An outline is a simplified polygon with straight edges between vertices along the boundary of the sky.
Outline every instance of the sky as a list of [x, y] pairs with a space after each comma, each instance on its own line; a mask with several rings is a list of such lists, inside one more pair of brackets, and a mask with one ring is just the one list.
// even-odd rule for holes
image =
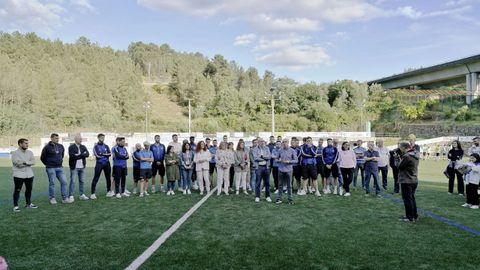
[[268, 69], [278, 77], [287, 76], [301, 82], [330, 82], [342, 79], [365, 81], [400, 73], [409, 68], [419, 68], [480, 54], [480, 0], [313, 0], [104, 0], [0, 0], [0, 32], [35, 32], [41, 37], [73, 43], [82, 35], [100, 45], [122, 50], [126, 50], [131, 42], [139, 41], [160, 44], [167, 43], [175, 50], [185, 52], [199, 52], [211, 58], [216, 54], [220, 54], [246, 68], [253, 66], [261, 73]]

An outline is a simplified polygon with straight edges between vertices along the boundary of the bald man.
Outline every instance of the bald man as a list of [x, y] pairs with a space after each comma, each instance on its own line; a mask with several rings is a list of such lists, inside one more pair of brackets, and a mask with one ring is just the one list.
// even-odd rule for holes
[[90, 199], [84, 194], [85, 170], [86, 164], [86, 160], [89, 156], [89, 152], [86, 147], [82, 143], [82, 137], [78, 133], [74, 138], [74, 143], [69, 146], [68, 150], [69, 156], [70, 178], [69, 191], [69, 195], [68, 199], [70, 202], [74, 202], [74, 195], [76, 178], [78, 177], [79, 183], [79, 200], [86, 200]]

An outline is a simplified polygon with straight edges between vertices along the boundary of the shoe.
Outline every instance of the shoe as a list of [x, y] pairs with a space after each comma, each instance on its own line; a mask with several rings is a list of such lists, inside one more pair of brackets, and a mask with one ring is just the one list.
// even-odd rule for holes
[[333, 193], [334, 195], [338, 195], [338, 190], [336, 186], [334, 188], [334, 192]]
[[171, 195], [175, 195], [174, 191], [172, 189], [171, 194]]
[[119, 193], [118, 193], [114, 196], [117, 198], [121, 198], [123, 196]]
[[151, 192], [152, 194], [156, 192], [156, 190], [155, 186], [152, 186], [151, 188]]
[[219, 190], [217, 193], [217, 196], [220, 196], [221, 192]]
[[382, 195], [380, 193], [376, 193], [376, 195], [378, 198], [382, 198]]
[[453, 195], [453, 193], [452, 192], [448, 192], [449, 195]]
[[313, 192], [312, 191], [312, 190], [310, 186], [307, 187], [307, 192], [308, 194]]
[[64, 199], [62, 199], [62, 203], [66, 204], [70, 204], [73, 202], [69, 200], [71, 199], [66, 198]]
[[165, 192], [163, 185], [160, 185], [160, 192]]
[[130, 197], [130, 195], [124, 192], [124, 193], [121, 194], [122, 197]]
[[234, 190], [231, 188], [229, 188], [229, 192], [233, 192]]
[[267, 197], [266, 200], [268, 202], [272, 202], [271, 198], [269, 197]]
[[191, 190], [189, 189], [187, 189], [187, 194], [190, 195], [191, 194]]
[[106, 195], [106, 197], [111, 197], [115, 196], [114, 192], [112, 191], [108, 191]]
[[19, 207], [17, 206], [16, 206], [13, 208], [13, 212], [20, 212], [21, 211]]
[[39, 207], [31, 203], [30, 204], [25, 206], [27, 208], [33, 209], [37, 209]]
[[146, 191], [143, 193], [147, 196], [151, 195]]
[[135, 195], [137, 194], [137, 190], [138, 189], [134, 188], [132, 193]]
[[283, 202], [280, 200], [276, 200], [275, 204], [281, 204]]
[[256, 197], [255, 200], [256, 203], [259, 203], [260, 202], [260, 198], [258, 197]]
[[321, 197], [321, 195], [319, 191], [316, 191], [315, 194], [317, 197]]
[[316, 191], [316, 189], [312, 187], [311, 189], [312, 193], [315, 193]]
[[125, 189], [124, 193], [125, 193], [129, 195], [132, 193], [126, 189]]
[[239, 190], [237, 190], [236, 193], [236, 195], [239, 195]]
[[387, 186], [383, 186], [384, 191], [387, 191]]
[[90, 199], [92, 200], [96, 200], [97, 198], [95, 193], [94, 193], [90, 195]]
[[171, 191], [167, 191], [166, 195], [169, 196], [170, 196]]
[[479, 205], [473, 205], [469, 208], [472, 209], [479, 209]]
[[473, 205], [466, 203], [460, 206], [464, 207], [469, 208]]
[[460, 196], [464, 196], [464, 194], [462, 193], [457, 194]]
[[76, 200], [74, 200], [74, 196], [69, 196], [68, 199], [70, 202], [71, 203], [72, 203]]
[[200, 190], [200, 195], [203, 195], [204, 194], [203, 189], [201, 192]]
[[331, 192], [330, 188], [329, 188], [325, 189], [324, 195], [325, 194], [331, 194]]
[[443, 173], [448, 180], [450, 178], [449, 175], [447, 171], [444, 171]]
[[366, 197], [368, 197], [370, 195], [369, 192], [367, 192], [363, 195]]
[[194, 182], [193, 187], [194, 190], [198, 190], [199, 188], [198, 184], [196, 183], [198, 182]]
[[403, 222], [410, 223], [415, 223], [415, 220], [411, 220], [405, 217], [398, 219]]
[[229, 194], [229, 192], [228, 191], [223, 192], [226, 193], [224, 194], [228, 196]]
[[139, 197], [144, 197], [144, 193], [140, 193]]
[[348, 192], [344, 194], [344, 197], [348, 197], [351, 196], [351, 193]]
[[294, 202], [289, 200], [288, 203], [288, 204], [293, 205], [294, 203]]
[[344, 192], [344, 191], [343, 187], [339, 187], [339, 191], [338, 195], [343, 196]]
[[301, 195], [302, 193], [302, 189], [298, 189], [297, 194], [297, 195]]
[[302, 196], [306, 196], [307, 194], [305, 190], [302, 190], [300, 194], [298, 195]]
[[265, 192], [265, 188], [262, 188], [261, 192]]
[[84, 194], [83, 194], [78, 198], [81, 200], [89, 200], [89, 198]]
[[183, 195], [186, 195], [187, 194], [187, 190], [185, 190], [187, 189], [183, 190]]
[[246, 191], [244, 191], [245, 196], [246, 195], [248, 195], [250, 194]]
[[274, 192], [274, 194], [279, 194], [277, 193], [279, 192], [277, 188]]
[[179, 193], [180, 192], [183, 192], [183, 188], [178, 188]]

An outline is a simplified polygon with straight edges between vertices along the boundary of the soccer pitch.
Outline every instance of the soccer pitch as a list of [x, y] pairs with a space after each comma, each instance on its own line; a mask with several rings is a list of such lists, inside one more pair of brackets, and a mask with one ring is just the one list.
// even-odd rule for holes
[[[147, 259], [140, 269], [478, 269], [480, 264], [477, 258], [480, 245], [480, 237], [423, 213], [415, 224], [404, 224], [397, 219], [404, 214], [403, 205], [395, 201], [400, 195], [386, 195], [382, 198], [366, 197], [357, 189], [350, 198], [333, 195], [311, 196], [294, 196], [295, 204], [254, 203], [253, 195], [212, 196]], [[174, 196], [156, 193], [144, 198], [134, 197], [117, 199], [105, 198], [105, 181], [102, 177], [97, 187], [99, 199], [95, 201], [76, 201], [72, 204], [60, 204], [53, 206], [48, 203], [48, 182], [44, 167], [34, 167], [35, 177], [32, 202], [38, 205], [39, 209], [24, 209], [19, 213], [12, 213], [13, 184], [9, 159], [0, 159], [0, 256], [5, 257], [11, 269], [124, 269], [203, 197], [196, 192], [189, 196], [178, 194]], [[465, 201], [464, 197], [447, 194], [447, 181], [442, 173], [447, 161], [420, 161], [420, 181], [417, 196], [418, 208], [478, 232], [480, 228], [480, 212], [460, 207]], [[85, 187], [88, 192], [93, 174], [93, 168], [88, 167]], [[127, 182], [130, 191], [133, 183], [130, 174]], [[394, 180], [389, 179], [390, 191]], [[23, 194], [19, 205], [24, 206]], [[57, 200], [60, 195], [57, 181]]]

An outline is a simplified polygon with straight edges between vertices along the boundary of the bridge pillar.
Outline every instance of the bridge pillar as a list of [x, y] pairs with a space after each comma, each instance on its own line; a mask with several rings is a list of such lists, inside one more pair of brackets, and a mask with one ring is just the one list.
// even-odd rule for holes
[[480, 95], [480, 79], [479, 77], [480, 73], [470, 73], [466, 75], [466, 102], [469, 106], [473, 100], [477, 99]]

